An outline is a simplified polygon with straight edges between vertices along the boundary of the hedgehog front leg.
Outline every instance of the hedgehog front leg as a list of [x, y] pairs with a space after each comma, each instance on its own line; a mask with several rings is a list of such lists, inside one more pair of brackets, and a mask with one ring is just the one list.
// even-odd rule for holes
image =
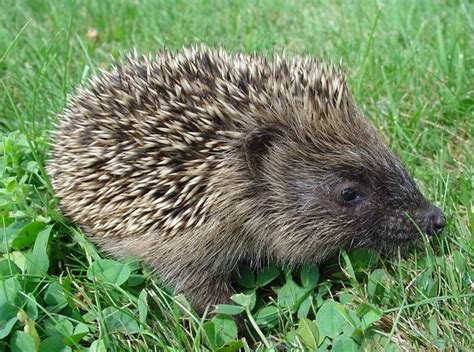
[[[199, 282], [192, 280], [189, 283], [186, 288], [182, 288], [180, 291], [191, 300], [193, 307], [198, 314], [202, 316], [207, 308], [207, 318], [212, 317], [215, 306], [219, 304], [235, 304], [230, 298], [235, 292], [229, 283], [229, 281], [221, 277], [202, 277], [199, 279], [196, 278]], [[238, 333], [239, 337], [244, 337], [249, 341], [253, 341], [253, 338], [246, 328], [244, 323], [245, 318], [243, 313], [233, 317], [237, 325]]]
[[235, 293], [234, 292], [227, 279], [219, 276], [206, 276], [193, 274], [186, 282], [185, 284], [178, 288], [178, 291], [182, 292], [191, 302], [196, 312], [201, 315], [207, 310], [211, 314], [217, 304], [231, 304], [230, 296]]

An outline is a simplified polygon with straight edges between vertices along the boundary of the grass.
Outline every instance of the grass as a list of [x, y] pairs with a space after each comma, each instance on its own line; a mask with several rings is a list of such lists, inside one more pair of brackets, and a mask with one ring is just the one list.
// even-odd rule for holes
[[[473, 146], [474, 7], [469, 1], [365, 1], [349, 2], [303, 1], [122, 1], [5, 1], [0, 18], [0, 350], [22, 351], [119, 350], [227, 350], [246, 349], [271, 350], [282, 344], [294, 349], [371, 350], [473, 350], [474, 254], [472, 190]], [[285, 52], [289, 55], [305, 53], [326, 60], [343, 61], [353, 93], [366, 116], [376, 124], [417, 180], [423, 192], [446, 213], [449, 222], [444, 234], [401, 258], [380, 258], [372, 252], [344, 253], [318, 268], [304, 267], [290, 274], [272, 266], [257, 274], [242, 268], [235, 306], [221, 306], [219, 315], [207, 321], [193, 314], [183, 296], [177, 296], [133, 260], [115, 261], [104, 259], [79, 229], [61, 218], [43, 166], [48, 152], [48, 139], [56, 114], [64, 107], [67, 94], [101, 68], [105, 68], [132, 48], [145, 53], [161, 47], [178, 48], [195, 42], [248, 52]], [[256, 344], [238, 341], [231, 314], [244, 311], [254, 329]], [[87, 31], [94, 27], [98, 36]]]

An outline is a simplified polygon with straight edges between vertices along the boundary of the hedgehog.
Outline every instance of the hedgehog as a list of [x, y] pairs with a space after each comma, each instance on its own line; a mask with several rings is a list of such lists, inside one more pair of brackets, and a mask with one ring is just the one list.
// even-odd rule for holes
[[234, 290], [231, 277], [242, 262], [256, 269], [269, 263], [290, 269], [306, 263], [318, 264], [343, 249], [373, 248], [382, 251], [406, 246], [420, 240], [423, 232], [431, 236], [445, 227], [444, 213], [423, 196], [410, 175], [358, 107], [350, 93], [343, 69], [305, 56], [290, 58], [281, 54], [266, 55], [235, 53], [199, 46], [172, 51], [162, 49], [154, 57], [132, 54], [108, 71], [103, 72], [69, 98], [65, 109], [58, 119], [47, 170], [63, 214], [82, 229], [102, 250], [114, 257], [134, 256], [152, 268], [158, 277], [188, 298], [197, 312], [204, 312], [216, 304], [227, 303]]

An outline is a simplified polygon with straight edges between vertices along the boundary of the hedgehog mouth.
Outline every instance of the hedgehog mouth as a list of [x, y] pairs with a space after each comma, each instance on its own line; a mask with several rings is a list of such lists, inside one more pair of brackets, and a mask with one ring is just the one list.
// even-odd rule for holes
[[411, 249], [419, 244], [423, 243], [423, 236], [426, 236], [418, 230], [412, 231], [403, 230], [405, 231], [392, 232], [388, 234], [383, 234], [382, 236], [378, 236], [378, 242], [381, 253], [390, 256], [400, 253], [404, 255], [409, 253]]
[[422, 235], [420, 232], [412, 231], [402, 231], [398, 232], [391, 233], [387, 236], [389, 241], [389, 242], [402, 244], [416, 242], [422, 239]]
[[423, 229], [427, 228], [424, 219], [420, 221], [419, 219], [405, 218], [392, 218], [384, 227], [380, 229], [377, 237], [381, 239], [385, 240], [391, 243], [391, 244], [402, 245], [406, 243], [412, 244], [421, 240], [426, 233]]
[[399, 249], [404, 251], [408, 250], [418, 244], [423, 242], [423, 235], [417, 228], [391, 228], [389, 229], [385, 228], [378, 231], [374, 231], [368, 236], [363, 236], [353, 240], [349, 245], [350, 250], [367, 248], [376, 249], [383, 253], [397, 253]]

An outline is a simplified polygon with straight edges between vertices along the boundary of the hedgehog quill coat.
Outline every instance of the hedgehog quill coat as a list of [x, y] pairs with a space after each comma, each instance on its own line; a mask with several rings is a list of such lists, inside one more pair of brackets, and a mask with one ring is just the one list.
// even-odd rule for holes
[[309, 58], [262, 57], [228, 53], [200, 47], [174, 53], [163, 51], [155, 58], [130, 56], [127, 61], [93, 79], [88, 87], [80, 89], [69, 101], [59, 120], [48, 170], [63, 213], [82, 228], [104, 250], [116, 257], [131, 255], [141, 259], [191, 300], [198, 311], [202, 311], [210, 304], [227, 302], [232, 292], [229, 276], [241, 261], [256, 266], [271, 262], [290, 267], [306, 262], [318, 263], [341, 248], [349, 249], [363, 247], [390, 248], [410, 243], [420, 236], [417, 227], [431, 234], [444, 226], [443, 214], [421, 195], [411, 177], [358, 109], [349, 91], [343, 74], [332, 66], [326, 66]]

